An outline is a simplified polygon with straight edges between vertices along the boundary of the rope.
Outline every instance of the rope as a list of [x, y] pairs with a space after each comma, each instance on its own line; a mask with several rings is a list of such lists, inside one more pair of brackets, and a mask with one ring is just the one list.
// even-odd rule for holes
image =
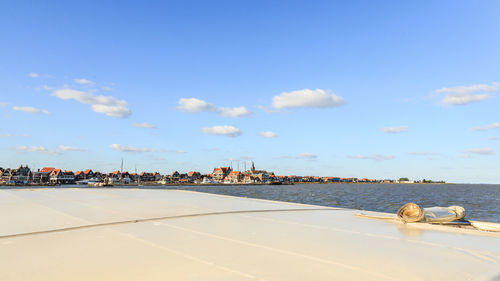
[[172, 219], [195, 217], [219, 215], [234, 214], [260, 213], [269, 212], [284, 212], [307, 211], [332, 211], [343, 210], [345, 209], [321, 208], [308, 208], [306, 209], [302, 208], [300, 209], [282, 209], [260, 210], [227, 211], [223, 212], [215, 212], [194, 214], [171, 216], [156, 217], [150, 218], [136, 219], [120, 221], [100, 223], [54, 229], [30, 232], [13, 234], [1, 235], [0, 239], [11, 238], [25, 236], [29, 236], [43, 234], [62, 232], [71, 231], [75, 230], [108, 226], [145, 222]]

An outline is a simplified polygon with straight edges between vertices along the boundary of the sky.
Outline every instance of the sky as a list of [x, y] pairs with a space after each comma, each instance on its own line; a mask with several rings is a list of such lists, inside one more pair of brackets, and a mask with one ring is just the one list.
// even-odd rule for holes
[[384, 179], [391, 178], [430, 179], [461, 183], [500, 183], [500, 1], [434, 1], [4, 1], [0, 6], [0, 167], [15, 167], [26, 164], [35, 169], [47, 166], [73, 170], [91, 169], [106, 172], [119, 169], [123, 158], [125, 169], [131, 171], [185, 172], [193, 170], [208, 174], [215, 167], [231, 165], [242, 170], [253, 161], [257, 169], [272, 171], [279, 175], [311, 175]]

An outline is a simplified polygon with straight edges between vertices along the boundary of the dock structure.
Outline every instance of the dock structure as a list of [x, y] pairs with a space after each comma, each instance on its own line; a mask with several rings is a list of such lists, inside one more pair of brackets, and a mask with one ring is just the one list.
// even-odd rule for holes
[[0, 280], [150, 280], [341, 280], [500, 280], [500, 234], [438, 225], [409, 224], [393, 221], [374, 220], [355, 217], [355, 210], [253, 199], [175, 190], [118, 189], [4, 189], [0, 190]]

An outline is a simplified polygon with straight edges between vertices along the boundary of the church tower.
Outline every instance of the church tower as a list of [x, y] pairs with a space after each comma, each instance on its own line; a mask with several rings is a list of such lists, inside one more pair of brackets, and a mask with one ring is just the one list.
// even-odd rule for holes
[[251, 171], [254, 172], [255, 170], [254, 162], [252, 161]]

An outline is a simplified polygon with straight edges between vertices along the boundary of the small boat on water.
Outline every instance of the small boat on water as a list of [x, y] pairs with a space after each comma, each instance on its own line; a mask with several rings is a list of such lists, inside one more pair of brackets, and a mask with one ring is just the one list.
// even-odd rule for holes
[[108, 178], [103, 181], [90, 181], [86, 184], [90, 187], [109, 187], [114, 186], [112, 178]]
[[98, 183], [101, 181], [95, 178], [91, 178], [91, 179], [82, 180], [74, 182], [76, 183], [74, 184], [81, 185], [88, 185], [90, 186], [91, 184]]
[[202, 181], [201, 180], [200, 184], [217, 184], [217, 182], [207, 177], [204, 177]]

